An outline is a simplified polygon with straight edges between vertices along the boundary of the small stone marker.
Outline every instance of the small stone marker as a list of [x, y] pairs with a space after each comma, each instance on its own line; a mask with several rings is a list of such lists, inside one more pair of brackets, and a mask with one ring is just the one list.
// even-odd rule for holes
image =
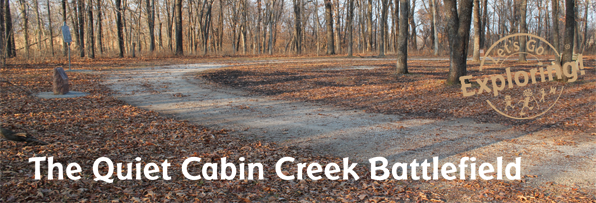
[[53, 89], [54, 96], [55, 95], [63, 95], [68, 93], [69, 91], [69, 80], [65, 72], [62, 67], [59, 67], [54, 69]]

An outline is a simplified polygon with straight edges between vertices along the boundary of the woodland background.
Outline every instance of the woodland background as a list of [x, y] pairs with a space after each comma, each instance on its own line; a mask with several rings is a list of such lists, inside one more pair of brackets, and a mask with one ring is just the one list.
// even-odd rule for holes
[[[400, 30], [404, 31], [407, 49], [411, 54], [446, 55], [449, 49], [450, 16], [447, 12], [453, 1], [431, 0], [226, 0], [2, 0], [2, 21], [4, 56], [37, 59], [67, 55], [67, 50], [61, 36], [61, 26], [67, 24], [73, 34], [72, 55], [87, 58], [162, 55], [217, 55], [221, 56], [238, 55], [349, 54], [382, 55], [396, 53], [399, 47]], [[479, 51], [507, 34], [522, 32], [534, 34], [544, 38], [557, 46], [563, 43], [567, 1], [551, 0], [528, 1], [524, 0], [467, 0], [458, 2], [460, 19], [465, 19], [467, 14], [472, 13], [469, 37], [469, 51], [478, 56]], [[588, 0], [573, 0], [576, 25], [574, 35], [574, 53], [594, 54], [596, 48], [594, 44], [596, 33], [594, 27], [596, 6]], [[400, 12], [405, 18], [400, 22]]]

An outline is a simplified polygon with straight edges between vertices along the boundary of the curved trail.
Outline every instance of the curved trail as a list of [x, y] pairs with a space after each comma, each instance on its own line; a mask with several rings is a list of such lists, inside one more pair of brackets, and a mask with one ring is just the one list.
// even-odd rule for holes
[[[203, 81], [194, 78], [197, 72], [226, 66], [216, 64], [191, 64], [128, 70], [111, 71], [105, 83], [119, 93], [117, 97], [133, 105], [177, 117], [209, 127], [224, 128], [234, 130], [231, 134], [249, 139], [271, 141], [279, 144], [311, 148], [317, 153], [349, 158], [353, 161], [368, 165], [368, 159], [380, 156], [385, 157], [391, 162], [411, 162], [415, 159], [419, 161], [437, 156], [441, 158], [440, 162], [458, 162], [462, 156], [478, 157], [476, 163], [496, 162], [496, 156], [502, 156], [506, 162], [514, 162], [514, 157], [522, 156], [522, 175], [539, 175], [536, 182], [553, 181], [569, 184], [579, 184], [594, 187], [596, 176], [594, 171], [587, 179], [582, 176], [586, 174], [582, 170], [565, 167], [570, 161], [563, 158], [566, 154], [557, 154], [563, 150], [588, 156], [596, 154], [590, 145], [583, 145], [566, 148], [559, 146], [555, 149], [541, 144], [545, 141], [537, 138], [539, 133], [527, 135], [499, 124], [477, 123], [470, 119], [449, 119], [445, 120], [423, 119], [404, 119], [398, 115], [377, 114], [310, 103], [278, 100], [263, 96], [250, 96], [243, 91], [224, 88], [216, 88]], [[596, 166], [596, 158], [587, 162], [582, 162], [581, 166]], [[256, 63], [281, 63], [289, 61], [261, 61]], [[542, 158], [537, 158], [537, 153], [549, 154]]]

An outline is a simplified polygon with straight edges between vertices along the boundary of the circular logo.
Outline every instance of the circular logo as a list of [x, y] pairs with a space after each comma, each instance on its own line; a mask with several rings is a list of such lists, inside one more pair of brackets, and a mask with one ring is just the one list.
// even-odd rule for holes
[[[560, 56], [556, 49], [547, 41], [540, 37], [535, 35], [522, 33], [507, 36], [494, 43], [488, 50], [482, 60], [479, 69], [483, 74], [482, 78], [477, 80], [480, 87], [477, 94], [487, 92], [491, 94], [494, 98], [485, 100], [496, 112], [512, 119], [532, 119], [542, 115], [549, 111], [558, 101], [563, 91], [564, 85], [560, 83], [551, 81], [556, 81], [571, 74], [569, 69], [561, 68], [561, 66], [550, 61], [544, 54], [551, 53], [558, 57]], [[576, 74], [573, 65], [570, 70]]]

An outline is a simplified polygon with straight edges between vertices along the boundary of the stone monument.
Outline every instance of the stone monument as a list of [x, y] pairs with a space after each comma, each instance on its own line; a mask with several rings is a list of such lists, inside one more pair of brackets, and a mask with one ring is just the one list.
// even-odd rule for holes
[[68, 93], [69, 91], [69, 80], [65, 72], [62, 67], [58, 67], [54, 69], [53, 84], [53, 91], [54, 95], [63, 95]]

